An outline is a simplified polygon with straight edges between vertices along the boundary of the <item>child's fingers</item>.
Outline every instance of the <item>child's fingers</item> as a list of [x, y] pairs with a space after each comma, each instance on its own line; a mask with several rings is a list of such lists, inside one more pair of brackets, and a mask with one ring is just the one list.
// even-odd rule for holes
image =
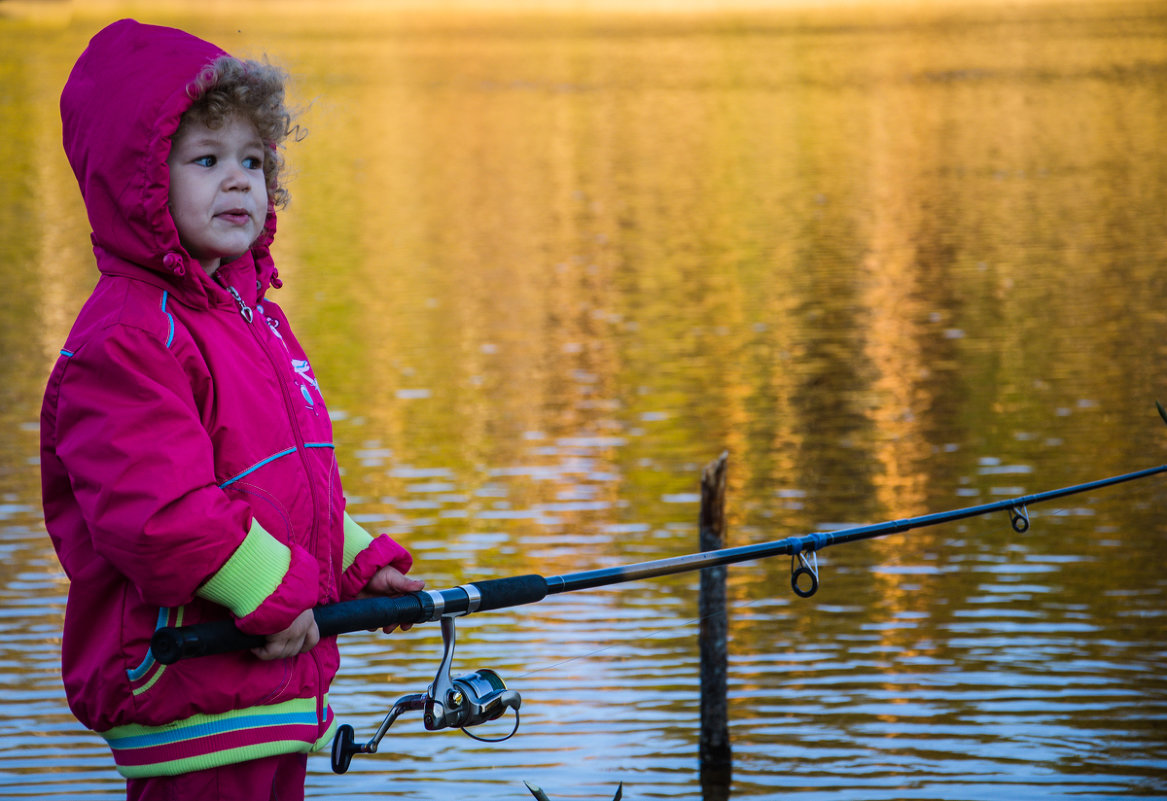
[[394, 568], [386, 567], [375, 573], [358, 597], [366, 597], [380, 595], [388, 595], [392, 596], [419, 591], [425, 587], [424, 581], [407, 577]]
[[[381, 631], [386, 634], [390, 634], [399, 629], [403, 632], [411, 630], [413, 624], [396, 624], [396, 623], [382, 628]], [[368, 632], [374, 632], [378, 629], [369, 629]]]
[[259, 658], [266, 661], [291, 657], [312, 649], [320, 640], [319, 630], [311, 610], [305, 610], [284, 630], [268, 636], [267, 641], [264, 646], [252, 649], [252, 653]]

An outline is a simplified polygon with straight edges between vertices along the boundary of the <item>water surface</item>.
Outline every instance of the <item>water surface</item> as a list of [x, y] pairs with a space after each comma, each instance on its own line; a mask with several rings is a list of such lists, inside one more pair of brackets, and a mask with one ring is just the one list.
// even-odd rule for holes
[[[553, 575], [694, 551], [700, 468], [728, 450], [731, 545], [999, 500], [1167, 462], [1167, 433], [1152, 404], [1167, 397], [1167, 155], [1167, 15], [1154, 3], [983, 4], [967, 11], [868, 10], [694, 15], [381, 14], [305, 10], [237, 16], [132, 13], [147, 21], [180, 25], [246, 56], [266, 53], [292, 70], [308, 136], [290, 150], [293, 198], [276, 242], [287, 307], [329, 397], [352, 513], [409, 545], [431, 587], [528, 572]], [[809, 601], [791, 595], [785, 558], [730, 569], [730, 692], [735, 798], [946, 799], [1167, 797], [1167, 651], [1164, 634], [1167, 484], [1160, 477], [1032, 508], [1032, 530], [1018, 536], [1003, 513], [823, 552], [821, 591]], [[0, 265], [6, 290], [0, 294], [0, 698], [0, 797], [116, 798], [122, 789], [104, 745], [72, 720], [59, 683], [58, 635], [67, 587], [40, 520], [36, 422], [44, 378], [94, 277], [83, 207], [60, 149], [56, 99], [73, 60], [96, 29], [120, 14], [61, 16], [45, 5], [36, 16], [0, 15]], [[697, 798], [696, 575], [570, 595], [461, 622], [457, 668], [493, 667], [525, 698], [518, 736], [490, 746], [401, 717], [381, 747], [338, 778], [320, 757], [309, 763], [312, 797], [522, 799], [527, 779], [557, 799], [598, 798]], [[333, 705], [366, 738], [394, 699], [431, 682], [441, 647], [436, 625], [388, 638], [350, 634]]]

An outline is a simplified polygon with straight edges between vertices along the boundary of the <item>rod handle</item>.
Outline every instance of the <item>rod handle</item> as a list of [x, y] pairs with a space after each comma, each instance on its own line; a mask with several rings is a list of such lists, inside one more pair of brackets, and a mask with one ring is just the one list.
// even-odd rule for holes
[[547, 581], [542, 575], [531, 574], [504, 578], [484, 580], [472, 583], [482, 597], [478, 609], [484, 611], [505, 608], [538, 602], [544, 599], [548, 593]]
[[[418, 592], [396, 597], [377, 597], [360, 599], [315, 607], [313, 613], [322, 638], [362, 630], [373, 630], [396, 624], [411, 624], [434, 619], [435, 603], [431, 593]], [[156, 630], [151, 641], [151, 649], [157, 662], [168, 665], [184, 659], [250, 649], [262, 646], [266, 641], [265, 636], [242, 633], [228, 619], [177, 627], [166, 627]], [[537, 602], [546, 597], [548, 590], [546, 579], [542, 575], [531, 574], [476, 582], [472, 586], [478, 591], [479, 603], [473, 611], [469, 607], [469, 595], [461, 587], [440, 591], [444, 610], [453, 614], [499, 609]]]
[[151, 639], [150, 649], [156, 661], [167, 666], [182, 659], [250, 649], [262, 646], [267, 641], [265, 636], [247, 634], [240, 631], [228, 620], [224, 620], [179, 627], [166, 627], [156, 630]]
[[[428, 618], [428, 613], [434, 606], [432, 599], [422, 593], [411, 593], [403, 596], [366, 598], [316, 607], [313, 612], [321, 636], [326, 637], [348, 632], [381, 628], [395, 624], [412, 624]], [[168, 665], [183, 659], [219, 654], [261, 647], [267, 641], [265, 636], [242, 633], [230, 620], [220, 620], [179, 627], [165, 627], [157, 630], [151, 638], [151, 651], [158, 662]]]

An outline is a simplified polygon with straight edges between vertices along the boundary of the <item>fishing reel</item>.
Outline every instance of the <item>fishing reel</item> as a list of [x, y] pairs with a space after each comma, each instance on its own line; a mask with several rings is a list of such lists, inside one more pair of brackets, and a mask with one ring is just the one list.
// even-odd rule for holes
[[[362, 744], [356, 744], [354, 728], [346, 723], [339, 727], [332, 746], [332, 770], [340, 775], [348, 771], [353, 756], [358, 753], [371, 754], [376, 753], [380, 742], [396, 719], [406, 711], [422, 710], [424, 727], [430, 731], [452, 728], [461, 729], [468, 737], [485, 742], [501, 742], [513, 736], [518, 730], [521, 698], [518, 692], [509, 689], [494, 670], [480, 669], [457, 678], [451, 678], [450, 673], [455, 643], [454, 615], [447, 615], [440, 618], [444, 654], [433, 683], [422, 693], [413, 693], [397, 699], [370, 740]], [[500, 738], [484, 738], [470, 732], [468, 728], [501, 718], [508, 709], [515, 711], [515, 723], [510, 732]]]

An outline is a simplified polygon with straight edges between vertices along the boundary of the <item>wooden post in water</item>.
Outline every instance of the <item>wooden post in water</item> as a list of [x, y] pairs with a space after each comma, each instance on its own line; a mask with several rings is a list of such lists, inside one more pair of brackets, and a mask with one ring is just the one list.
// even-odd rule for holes
[[[726, 611], [726, 566], [702, 569], [700, 576], [699, 612], [700, 688], [700, 724], [699, 747], [700, 772], [704, 801], [721, 801], [728, 799], [732, 773], [732, 759], [728, 725], [727, 678], [728, 621]], [[727, 453], [723, 452], [719, 458], [705, 467], [702, 473], [699, 531], [699, 550], [708, 551], [725, 547], [725, 509]]]

